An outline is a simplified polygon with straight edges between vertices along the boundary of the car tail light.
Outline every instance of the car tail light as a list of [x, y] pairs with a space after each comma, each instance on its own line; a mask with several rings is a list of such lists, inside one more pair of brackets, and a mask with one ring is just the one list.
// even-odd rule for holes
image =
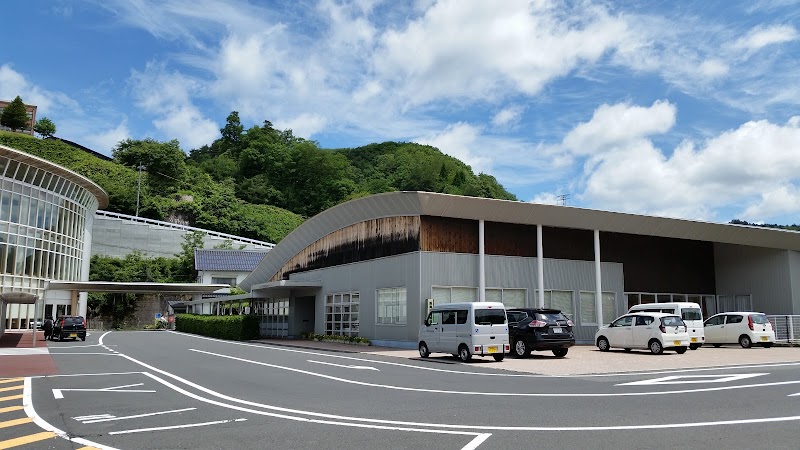
[[659, 326], [659, 330], [663, 333], [666, 333], [666, 328], [663, 324]]
[[60, 323], [60, 327], [62, 328], [64, 327], [65, 319], [62, 319]]
[[529, 327], [536, 328], [540, 328], [545, 327], [547, 326], [547, 322], [542, 321], [538, 320], [534, 320], [529, 323]]
[[755, 330], [754, 329], [754, 325], [752, 317], [748, 315], [748, 326], [751, 331]]
[[474, 348], [474, 352], [477, 353], [479, 353], [481, 351], [481, 347], [479, 346], [475, 346]]
[[82, 320], [83, 327], [86, 328], [86, 320], [84, 317]]
[[568, 326], [572, 327], [573, 325], [573, 323], [570, 318], [569, 320], [568, 318], [567, 322], [567, 326]]
[[510, 351], [510, 346], [509, 344], [505, 344], [504, 347], [504, 351], [507, 353], [511, 352]]

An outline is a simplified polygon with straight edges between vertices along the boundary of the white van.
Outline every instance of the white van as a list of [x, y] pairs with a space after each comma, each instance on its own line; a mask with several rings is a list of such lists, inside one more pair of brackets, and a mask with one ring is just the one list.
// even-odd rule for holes
[[449, 353], [460, 358], [464, 362], [468, 362], [473, 355], [485, 356], [490, 355], [497, 361], [503, 361], [506, 352], [510, 352], [508, 324], [504, 304], [497, 302], [472, 302], [443, 304], [433, 306], [418, 333], [418, 345], [420, 356], [426, 358], [433, 352]]
[[700, 305], [692, 302], [669, 302], [665, 303], [653, 303], [636, 305], [630, 308], [628, 313], [639, 312], [658, 312], [672, 314], [680, 316], [686, 324], [688, 331], [690, 343], [689, 348], [695, 350], [703, 345], [705, 341], [705, 337], [702, 312]]

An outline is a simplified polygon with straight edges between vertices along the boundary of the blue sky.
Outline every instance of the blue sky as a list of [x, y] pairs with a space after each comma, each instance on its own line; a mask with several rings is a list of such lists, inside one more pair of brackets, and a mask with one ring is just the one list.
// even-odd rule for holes
[[0, 98], [13, 99], [17, 94], [58, 125], [57, 135], [110, 155], [115, 144], [124, 138], [178, 139], [186, 151], [216, 140], [228, 114], [236, 109], [246, 127], [269, 121], [328, 148], [355, 147], [374, 142], [407, 141], [430, 144], [470, 165], [475, 172], [489, 173], [521, 200], [555, 204], [559, 195], [568, 195], [571, 206], [718, 222], [734, 219], [781, 224], [800, 223], [800, 9], [798, 1], [518, 1], [446, 0], [388, 1], [36, 0], [3, 1], [4, 17], [0, 50]]

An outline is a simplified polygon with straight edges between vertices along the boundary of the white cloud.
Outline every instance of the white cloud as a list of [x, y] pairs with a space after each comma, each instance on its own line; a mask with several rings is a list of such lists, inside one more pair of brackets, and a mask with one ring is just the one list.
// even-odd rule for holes
[[491, 159], [487, 157], [479, 155], [479, 145], [478, 145], [480, 130], [475, 127], [465, 123], [458, 123], [448, 127], [442, 132], [431, 136], [423, 137], [413, 140], [424, 145], [430, 145], [437, 148], [443, 152], [460, 160], [471, 167], [474, 173], [491, 173], [492, 163]]
[[729, 71], [729, 65], [724, 61], [720, 59], [707, 59], [701, 63], [699, 67], [699, 71], [702, 76], [707, 79], [711, 79], [721, 77], [727, 75]]
[[423, 16], [398, 29], [391, 29], [384, 33], [373, 65], [379, 76], [393, 81], [409, 105], [422, 104], [438, 99], [492, 99], [508, 88], [531, 95], [538, 93], [545, 84], [572, 71], [580, 65], [593, 63], [623, 40], [627, 31], [624, 21], [609, 15], [602, 7], [584, 3], [572, 8], [560, 2], [512, 0], [503, 2], [502, 7], [486, 1], [443, 0], [430, 7]]
[[559, 195], [552, 193], [545, 192], [537, 194], [535, 197], [528, 202], [532, 203], [545, 204], [552, 205], [556, 205], [560, 203], [560, 199]]
[[518, 105], [506, 107], [495, 114], [491, 121], [492, 125], [499, 128], [508, 128], [512, 127], [518, 123], [523, 112], [523, 108]]
[[276, 128], [281, 129], [288, 129], [292, 130], [294, 136], [309, 138], [324, 129], [327, 123], [326, 118], [320, 115], [308, 113], [310, 114], [303, 114], [293, 119], [286, 121], [280, 121], [275, 123]]
[[592, 154], [610, 147], [617, 146], [636, 141], [653, 134], [660, 134], [666, 132], [675, 124], [676, 116], [676, 107], [668, 101], [656, 101], [649, 107], [633, 106], [625, 103], [612, 105], [605, 104], [596, 109], [590, 121], [580, 124], [567, 134], [563, 141], [563, 146], [576, 154]]
[[797, 30], [793, 27], [788, 25], [777, 25], [769, 27], [757, 27], [750, 30], [747, 35], [740, 38], [733, 43], [733, 48], [744, 50], [748, 52], [754, 52], [770, 45], [783, 43], [792, 41], [798, 38]]
[[123, 121], [116, 126], [110, 129], [100, 131], [89, 134], [83, 135], [80, 141], [82, 145], [104, 154], [111, 155], [112, 149], [121, 141], [132, 137], [126, 121]]
[[[730, 212], [741, 217], [723, 217], [722, 221], [737, 218], [753, 221], [768, 221], [772, 217], [798, 210], [797, 202], [800, 179], [800, 161], [795, 152], [800, 146], [800, 119], [792, 118], [783, 126], [764, 121], [752, 121], [699, 143], [686, 140], [670, 153], [656, 147], [644, 136], [674, 123], [674, 110], [672, 120], [657, 119], [648, 121], [642, 114], [648, 112], [657, 118], [665, 114], [655, 112], [655, 107], [643, 108], [627, 105], [602, 106], [596, 111], [592, 121], [579, 125], [564, 140], [584, 143], [594, 151], [584, 165], [585, 184], [579, 197], [590, 205], [602, 205], [602, 209], [608, 209], [667, 216], [711, 220], [717, 220], [721, 209], [733, 204], [741, 205], [741, 210]], [[638, 117], [637, 121], [627, 121], [629, 127], [639, 123], [651, 123], [632, 131], [633, 139], [620, 138], [619, 130], [604, 130], [613, 123], [609, 111], [616, 117]], [[597, 145], [611, 142], [615, 145]]]
[[77, 102], [65, 94], [58, 92], [46, 90], [27, 80], [24, 75], [14, 70], [10, 64], [3, 64], [0, 68], [0, 99], [8, 100], [12, 100], [19, 95], [25, 104], [37, 105], [37, 116], [50, 115], [53, 119], [53, 114], [59, 111], [68, 110], [73, 111], [78, 108]]
[[163, 64], [150, 62], [142, 72], [133, 71], [130, 79], [134, 96], [139, 106], [154, 116], [153, 124], [164, 134], [163, 139], [178, 139], [185, 150], [195, 148], [210, 143], [219, 136], [219, 126], [211, 120], [206, 118], [192, 100], [203, 88], [203, 83], [176, 72], [168, 72]]

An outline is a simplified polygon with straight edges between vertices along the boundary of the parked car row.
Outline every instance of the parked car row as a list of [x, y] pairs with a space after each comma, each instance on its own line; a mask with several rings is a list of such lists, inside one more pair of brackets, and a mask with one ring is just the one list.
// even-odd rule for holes
[[[426, 358], [433, 352], [449, 353], [468, 363], [473, 356], [491, 356], [497, 361], [503, 361], [506, 352], [520, 358], [529, 356], [532, 351], [550, 351], [557, 357], [564, 357], [575, 343], [572, 321], [558, 309], [540, 308], [516, 308], [506, 309], [501, 302], [473, 302], [434, 305], [418, 333], [418, 349], [421, 357]], [[717, 314], [704, 321], [699, 304], [687, 302], [676, 303], [659, 303], [634, 306], [625, 314], [598, 329], [594, 338], [595, 345], [602, 351], [619, 348], [629, 351], [633, 349], [647, 349], [654, 354], [661, 354], [667, 349], [683, 355], [688, 349], [696, 350], [706, 343], [717, 347], [727, 344], [738, 344], [747, 349], [755, 344], [768, 348], [776, 341], [774, 331], [765, 314], [756, 312], [729, 312]]]

